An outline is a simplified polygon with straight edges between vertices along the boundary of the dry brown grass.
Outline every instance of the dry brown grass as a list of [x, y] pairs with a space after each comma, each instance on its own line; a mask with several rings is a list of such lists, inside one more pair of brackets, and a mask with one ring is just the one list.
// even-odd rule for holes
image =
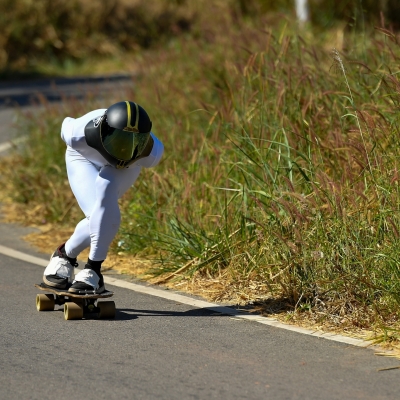
[[[26, 235], [23, 239], [35, 247], [40, 252], [50, 254], [54, 251], [55, 246], [64, 242], [73, 234], [74, 226], [69, 227], [61, 226], [57, 224], [48, 223], [42, 224], [34, 224], [30, 223], [29, 226], [37, 229], [38, 231]], [[131, 275], [137, 277], [145, 278], [149, 265], [149, 261], [132, 257], [122, 253], [116, 254], [110, 253], [104, 266], [104, 270], [113, 270], [118, 273]], [[24, 215], [21, 211], [22, 204], [5, 201], [2, 205], [3, 222], [18, 223], [22, 225], [26, 224], [25, 223]], [[90, 251], [88, 249], [81, 253], [79, 259], [86, 260]], [[33, 209], [29, 213], [37, 213], [41, 210]]]

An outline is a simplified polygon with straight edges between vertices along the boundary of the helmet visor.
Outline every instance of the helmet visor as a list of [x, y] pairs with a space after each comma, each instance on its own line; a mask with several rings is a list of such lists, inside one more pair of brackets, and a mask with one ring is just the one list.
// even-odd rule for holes
[[106, 151], [111, 155], [117, 159], [125, 161], [131, 160], [133, 156], [138, 157], [142, 152], [146, 146], [151, 133], [144, 133], [134, 132], [117, 129], [110, 129], [105, 136], [101, 135], [103, 145]]

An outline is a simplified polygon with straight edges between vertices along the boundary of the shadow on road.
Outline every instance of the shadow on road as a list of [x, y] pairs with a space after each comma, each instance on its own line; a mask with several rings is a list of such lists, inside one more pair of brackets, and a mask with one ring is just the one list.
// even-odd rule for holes
[[218, 317], [235, 316], [224, 313], [225, 307], [221, 307], [221, 311], [220, 313], [216, 307], [213, 311], [206, 309], [196, 309], [181, 311], [169, 311], [147, 310], [140, 309], [118, 308], [117, 310], [116, 319], [121, 320], [126, 320], [135, 319], [141, 317], [157, 317], [161, 316], [176, 317], [208, 317], [213, 316]]

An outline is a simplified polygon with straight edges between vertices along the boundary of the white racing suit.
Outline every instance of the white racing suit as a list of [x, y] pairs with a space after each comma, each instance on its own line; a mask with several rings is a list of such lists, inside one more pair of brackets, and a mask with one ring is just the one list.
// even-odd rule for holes
[[66, 156], [66, 164], [69, 183], [80, 207], [86, 217], [78, 223], [73, 234], [65, 244], [65, 250], [68, 257], [76, 258], [83, 249], [90, 247], [89, 258], [94, 261], [101, 261], [106, 258], [109, 247], [119, 228], [120, 222], [120, 214], [118, 199], [134, 184], [140, 173], [142, 167], [148, 168], [153, 167], [159, 163], [164, 150], [163, 144], [151, 133], [154, 143], [153, 147], [149, 155], [138, 160], [125, 169], [117, 169], [111, 166], [100, 153], [93, 148], [88, 146], [85, 139], [84, 129], [88, 122], [104, 114], [107, 109], [98, 109], [76, 119], [67, 117], [63, 122], [61, 132], [61, 137], [67, 145]]

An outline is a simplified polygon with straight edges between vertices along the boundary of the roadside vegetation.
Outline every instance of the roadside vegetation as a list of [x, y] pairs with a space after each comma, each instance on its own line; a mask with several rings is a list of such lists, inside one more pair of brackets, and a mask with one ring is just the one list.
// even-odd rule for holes
[[[2, 162], [1, 179], [3, 201], [9, 216], [27, 224], [46, 227], [50, 238], [71, 228], [82, 216], [70, 192], [64, 167], [64, 145], [59, 137], [60, 124], [65, 116], [80, 116], [82, 111], [105, 106], [124, 97], [138, 101], [151, 114], [155, 133], [165, 143], [165, 157], [155, 170], [144, 170], [138, 182], [121, 201], [123, 224], [111, 250], [121, 263], [113, 268], [157, 282], [202, 295], [212, 300], [250, 306], [266, 314], [278, 314], [287, 321], [353, 332], [374, 331], [378, 340], [397, 341], [400, 312], [399, 116], [398, 110], [400, 87], [398, 79], [400, 54], [399, 37], [384, 24], [360, 30], [332, 27], [329, 31], [314, 27], [297, 28], [293, 18], [275, 11], [258, 17], [226, 2], [215, 1], [211, 7], [183, 8], [192, 25], [187, 32], [141, 52], [134, 64], [137, 76], [124, 93], [114, 93], [104, 102], [92, 98], [64, 102], [62, 106], [43, 103], [44, 110], [21, 118], [21, 134], [28, 134], [28, 140]], [[186, 3], [176, 2], [178, 8]]]

